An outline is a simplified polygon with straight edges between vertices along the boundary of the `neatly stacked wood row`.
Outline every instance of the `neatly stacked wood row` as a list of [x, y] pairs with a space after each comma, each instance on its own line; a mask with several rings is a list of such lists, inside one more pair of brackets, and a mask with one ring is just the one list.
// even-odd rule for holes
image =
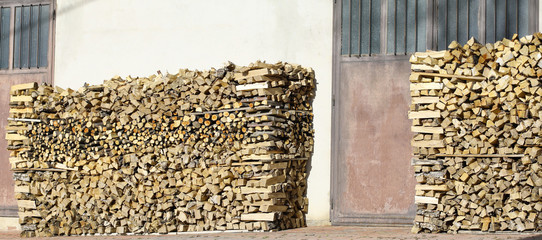
[[446, 51], [417, 53], [411, 57], [412, 73], [410, 77], [412, 102], [409, 117], [413, 121], [412, 130], [415, 134], [412, 143], [414, 155], [413, 162], [417, 182], [416, 195], [417, 213], [413, 232], [432, 232], [468, 230], [495, 231], [542, 231], [542, 178], [541, 133], [542, 121], [540, 112], [542, 104], [542, 87], [540, 78], [542, 74], [542, 33], [520, 38], [516, 37], [491, 44], [481, 45], [473, 39], [463, 46], [454, 41]]
[[[44, 85], [13, 86], [12, 109], [29, 109], [27, 115], [13, 115], [13, 126], [21, 124], [16, 135], [25, 141], [13, 140], [11, 146], [24, 145], [26, 150], [12, 152], [17, 159], [12, 165], [15, 175], [17, 196], [19, 200], [20, 220], [24, 236], [39, 236], [126, 233], [163, 233], [187, 231], [226, 230], [277, 230], [304, 226], [308, 203], [306, 196], [306, 169], [313, 150], [312, 105], [315, 83], [313, 69], [285, 63], [269, 64], [258, 62], [242, 68], [231, 64], [217, 70], [203, 71], [180, 70], [177, 74], [159, 74], [146, 78], [114, 78], [96, 86], [85, 86], [77, 91]], [[24, 97], [25, 102], [14, 101]]]

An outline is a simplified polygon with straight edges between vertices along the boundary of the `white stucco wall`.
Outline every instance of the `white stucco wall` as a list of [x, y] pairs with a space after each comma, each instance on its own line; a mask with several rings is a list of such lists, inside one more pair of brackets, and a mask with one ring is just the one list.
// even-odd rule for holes
[[311, 225], [329, 223], [331, 106], [332, 50], [332, 18], [333, 0], [231, 0], [227, 1], [215, 0], [165, 0], [159, 1], [137, 0], [57, 0], [54, 84], [58, 86], [78, 89], [85, 82], [97, 84], [116, 75], [149, 76], [159, 71], [175, 73], [180, 68], [201, 69], [218, 68], [229, 60], [241, 66], [259, 59], [269, 62], [286, 61], [312, 67], [315, 71], [318, 84], [314, 104], [315, 146], [308, 186], [309, 208], [308, 221]]

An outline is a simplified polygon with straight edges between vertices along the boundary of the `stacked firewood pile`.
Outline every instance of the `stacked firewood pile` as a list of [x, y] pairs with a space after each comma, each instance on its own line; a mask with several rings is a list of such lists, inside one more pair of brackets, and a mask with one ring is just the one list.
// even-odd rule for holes
[[434, 232], [467, 230], [490, 231], [542, 231], [542, 183], [541, 128], [542, 86], [539, 81], [542, 73], [542, 33], [537, 35], [502, 40], [493, 44], [482, 45], [471, 39], [464, 47], [453, 41], [447, 51], [416, 53], [411, 57], [412, 73], [410, 77], [412, 102], [409, 117], [413, 121], [412, 130], [415, 134], [412, 143], [414, 154], [413, 163], [417, 181], [416, 194], [417, 213], [413, 232]]
[[44, 85], [29, 84], [13, 86], [8, 134], [21, 223], [24, 236], [45, 236], [94, 234], [159, 233], [218, 230], [277, 230], [304, 226], [308, 203], [306, 196], [306, 167], [313, 150], [312, 103], [315, 87], [314, 73], [312, 69], [285, 63], [269, 64], [257, 62], [246, 67], [240, 67], [230, 64], [218, 70], [202, 71], [181, 70], [176, 74], [159, 74], [144, 78], [114, 78], [99, 85], [83, 87], [77, 91]]

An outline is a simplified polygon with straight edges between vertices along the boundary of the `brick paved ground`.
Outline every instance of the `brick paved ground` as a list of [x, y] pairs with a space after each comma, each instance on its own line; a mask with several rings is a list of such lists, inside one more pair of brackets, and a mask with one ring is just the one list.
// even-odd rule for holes
[[[339, 240], [362, 239], [394, 239], [398, 240], [403, 239], [414, 240], [429, 239], [436, 240], [441, 239], [445, 240], [460, 239], [489, 239], [494, 240], [517, 239], [533, 240], [538, 239], [542, 239], [542, 233], [535, 234], [531, 233], [512, 234], [510, 233], [486, 234], [468, 234], [464, 233], [454, 234], [414, 234], [410, 233], [410, 228], [363, 227], [337, 226], [326, 226], [324, 227], [312, 227], [267, 233], [257, 232], [227, 233], [196, 233], [172, 235], [162, 235], [108, 236], [60, 237], [50, 238], [44, 238], [49, 240], [68, 239], [72, 240], [77, 239], [102, 239], [102, 238], [114, 240], [119, 239], [154, 239], [159, 240], [182, 239], [209, 240], [221, 239], [232, 240], [241, 240], [264, 239], [269, 240], [273, 239], [282, 240], [326, 239]], [[15, 239], [19, 238], [18, 232], [0, 232], [0, 239]], [[32, 238], [32, 240], [37, 239], [44, 239], [42, 238]]]

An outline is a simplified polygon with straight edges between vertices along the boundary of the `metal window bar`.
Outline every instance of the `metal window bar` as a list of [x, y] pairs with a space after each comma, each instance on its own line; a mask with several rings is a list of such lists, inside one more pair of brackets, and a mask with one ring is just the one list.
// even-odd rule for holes
[[[4, 7], [0, 7], [0, 20], [4, 20], [2, 19], [6, 16], [4, 16], [4, 12], [3, 11]], [[3, 24], [0, 24], [0, 37], [2, 38], [6, 37], [2, 35], [4, 28]], [[4, 59], [2, 59], [4, 56], [4, 52], [2, 47], [0, 47], [0, 57], [1, 61], [4, 61]], [[0, 68], [3, 68], [2, 64], [1, 66], [0, 64]], [[3, 21], [0, 21], [0, 23], [3, 23]]]
[[361, 12], [361, 0], [359, 0], [358, 9], [359, 23], [358, 40], [358, 56], [361, 56], [361, 34], [363, 31], [363, 25], [361, 24], [363, 17], [363, 16]]
[[[371, 24], [372, 16], [372, 0], [369, 0], [369, 13], [368, 35], [368, 53], [369, 57], [371, 54], [371, 41], [372, 33], [371, 35], [372, 23]], [[360, 40], [361, 42], [361, 39]]]
[[28, 68], [31, 68], [31, 63], [30, 59], [31, 59], [32, 35], [32, 5], [26, 7], [30, 8], [29, 9], [28, 32], [28, 56], [26, 60]]
[[443, 29], [445, 37], [444, 38], [445, 42], [444, 40], [445, 47], [444, 45], [443, 48], [446, 48], [446, 43], [448, 43], [448, 30], [447, 32], [448, 26], [448, 0], [446, 0], [445, 3], [445, 23], [444, 28], [446, 29]]
[[36, 67], [39, 68], [40, 66], [40, 33], [41, 23], [40, 25], [41, 18], [41, 14], [42, 6], [43, 5], [39, 4], [38, 11], [38, 20], [36, 23], [37, 30], [37, 34], [36, 59]]
[[397, 0], [394, 0], [393, 7], [393, 55], [397, 55]]
[[349, 32], [348, 36], [349, 40], [348, 55], [350, 57], [351, 57], [352, 41], [351, 43], [352, 37], [352, 0], [349, 0]]
[[455, 18], [456, 32], [456, 40], [458, 40], [459, 36], [459, 23], [458, 25], [459, 19], [459, 0], [455, 0], [456, 5], [455, 9], [456, 10], [455, 13], [456, 20]]
[[418, 4], [418, 0], [415, 0], [414, 5], [414, 18], [415, 22], [414, 25], [415, 29], [414, 42], [414, 52], [417, 52], [418, 48], [417, 50], [418, 43], [417, 45], [418, 37]]
[[519, 35], [519, 23], [518, 25], [519, 19], [519, 0], [516, 0], [515, 3], [516, 7], [515, 11], [516, 9], [515, 13], [516, 23], [516, 31]]
[[406, 55], [407, 53], [407, 31], [408, 9], [408, 2], [409, 1], [405, 0], [405, 18], [404, 25], [405, 23], [404, 30], [404, 40], [403, 38], [404, 44], [404, 53], [402, 54]]
[[504, 17], [505, 33], [505, 37], [509, 35], [508, 32], [509, 28], [508, 30], [508, 10], [507, 8], [508, 4], [508, 0], [505, 0], [505, 12]]
[[[2, 19], [5, 17], [3, 11], [1, 11], [5, 8], [2, 8], [4, 7], [0, 8], [0, 19], [4, 20]], [[3, 34], [2, 35], [4, 29], [2, 28], [4, 27], [3, 24], [0, 24], [0, 34], [2, 38], [4, 37]], [[2, 47], [0, 47], [0, 57], [3, 58], [3, 55], [4, 57], [4, 52]], [[3, 62], [4, 59], [2, 59]], [[0, 67], [4, 67], [2, 66], [0, 66]]]
[[[497, 24], [497, 4], [495, 4], [495, 7], [493, 9], [493, 40], [496, 41], [497, 41], [497, 26], [496, 28]], [[490, 0], [488, 1], [492, 1], [494, 0]]]
[[467, 35], [467, 39], [469, 39], [471, 35], [470, 34], [470, 26], [469, 22], [470, 16], [470, 0], [467, 0], [467, 18], [466, 16], [467, 25], [466, 23], [467, 31], [466, 29]]
[[18, 8], [21, 10], [19, 11], [20, 15], [20, 19], [19, 36], [19, 56], [18, 56], [19, 63], [18, 65], [20, 70], [22, 67], [22, 60], [21, 56], [22, 50], [22, 36], [23, 20], [23, 16], [24, 16], [23, 12], [23, 8], [22, 6]]

